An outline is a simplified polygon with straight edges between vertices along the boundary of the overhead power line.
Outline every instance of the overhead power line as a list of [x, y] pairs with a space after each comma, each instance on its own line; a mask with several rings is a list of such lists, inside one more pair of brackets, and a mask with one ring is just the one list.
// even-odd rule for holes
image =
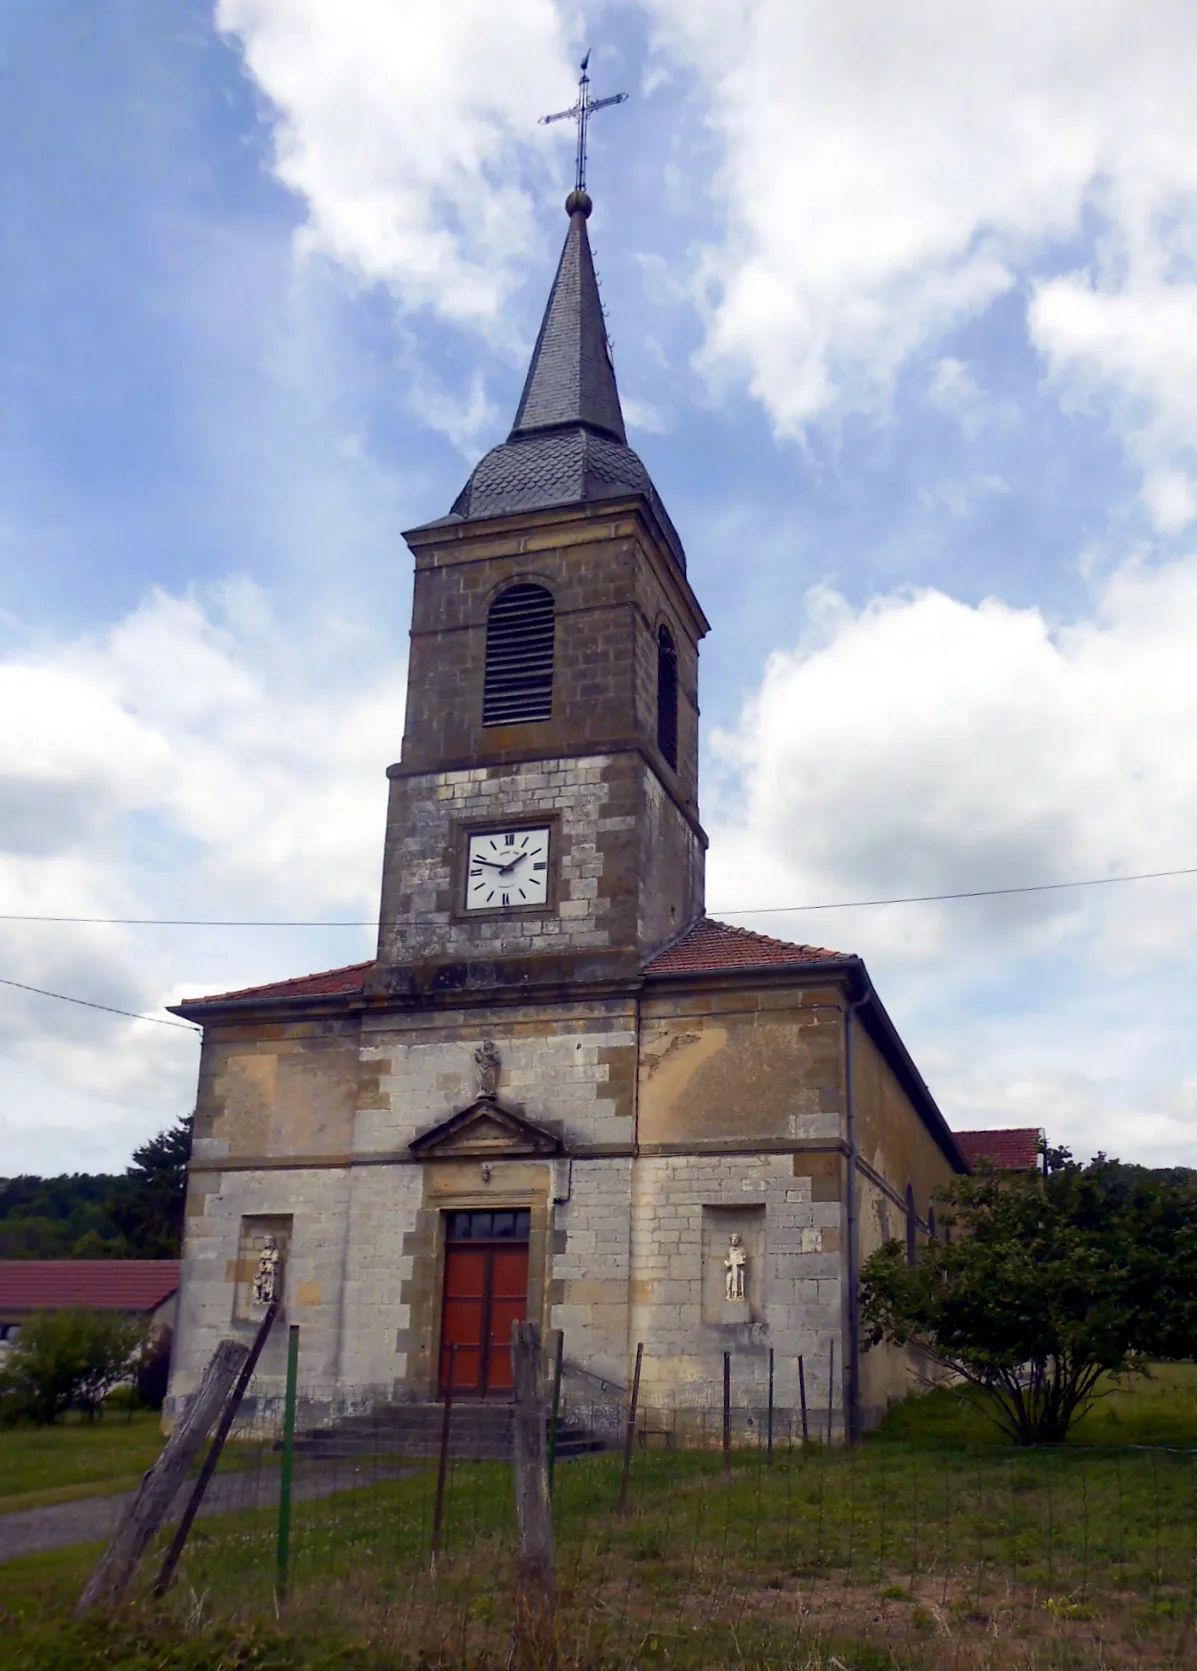
[[[1140, 873], [929, 894], [785, 905], [711, 908], [715, 915], [736, 916], [847, 910], [922, 903], [935, 903], [1050, 892], [1197, 875], [1197, 866]], [[203, 927], [220, 928], [378, 928], [378, 919], [200, 919], [54, 915], [0, 913], [0, 922], [77, 925]]]
[[5, 986], [41, 996], [112, 1014], [197, 1033], [201, 1030], [187, 1023], [133, 1012], [37, 987], [0, 977], [0, 984]]

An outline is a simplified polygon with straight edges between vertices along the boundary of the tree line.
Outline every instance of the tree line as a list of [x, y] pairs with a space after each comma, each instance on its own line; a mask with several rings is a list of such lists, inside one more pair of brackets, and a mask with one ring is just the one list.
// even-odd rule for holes
[[0, 1180], [0, 1259], [145, 1259], [178, 1257], [181, 1251], [187, 1163], [190, 1151], [193, 1116], [189, 1114], [136, 1150], [124, 1174], [64, 1174], [54, 1177], [23, 1175]]

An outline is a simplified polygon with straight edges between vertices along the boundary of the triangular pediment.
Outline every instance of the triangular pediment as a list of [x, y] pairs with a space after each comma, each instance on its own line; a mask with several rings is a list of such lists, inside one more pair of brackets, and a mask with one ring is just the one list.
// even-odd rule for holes
[[502, 1105], [496, 1099], [484, 1096], [413, 1140], [409, 1147], [414, 1158], [423, 1160], [528, 1158], [557, 1156], [562, 1152], [562, 1142], [557, 1136]]

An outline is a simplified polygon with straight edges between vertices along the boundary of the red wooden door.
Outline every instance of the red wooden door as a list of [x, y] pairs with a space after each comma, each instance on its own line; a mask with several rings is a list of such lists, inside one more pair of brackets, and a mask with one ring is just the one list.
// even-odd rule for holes
[[505, 1395], [512, 1391], [510, 1342], [512, 1324], [527, 1316], [528, 1248], [526, 1239], [516, 1239], [521, 1229], [526, 1238], [526, 1214], [455, 1214], [450, 1217], [450, 1235], [458, 1223], [469, 1237], [497, 1226], [502, 1234], [510, 1229], [507, 1221], [514, 1221], [515, 1233], [510, 1240], [482, 1242], [471, 1240], [465, 1246], [447, 1241], [442, 1319], [439, 1385], [443, 1395], [448, 1379], [451, 1347], [455, 1346], [454, 1393], [478, 1396]]

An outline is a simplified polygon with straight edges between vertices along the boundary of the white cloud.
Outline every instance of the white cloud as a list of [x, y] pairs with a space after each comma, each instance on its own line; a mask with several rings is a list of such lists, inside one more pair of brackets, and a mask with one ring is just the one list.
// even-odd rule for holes
[[275, 143], [278, 177], [306, 201], [309, 212], [300, 247], [327, 254], [370, 282], [383, 280], [408, 307], [431, 307], [447, 318], [476, 325], [493, 324], [531, 241], [531, 204], [520, 175], [545, 173], [561, 137], [536, 126], [538, 116], [568, 103], [575, 76], [562, 9], [547, 0], [460, 0], [437, 6], [400, 0], [217, 0], [217, 25], [240, 40], [249, 70], [278, 112]]
[[[714, 187], [726, 220], [721, 237], [707, 252], [702, 285], [709, 317], [705, 362], [712, 373], [744, 375], [783, 433], [854, 410], [884, 414], [897, 370], [1019, 282], [1037, 284], [1029, 326], [1057, 376], [1101, 394], [1144, 469], [1174, 468], [1197, 440], [1197, 330], [1190, 282], [1197, 241], [1197, 102], [1197, 12], [1182, 0], [1112, 0], [1096, 8], [1079, 0], [1005, 0], [980, 8], [929, 1], [898, 7], [858, 0], [830, 7], [810, 0], [651, 0], [661, 54], [690, 65], [725, 155]], [[1188, 497], [1157, 486], [1148, 501], [1167, 527], [1190, 515]], [[1098, 227], [1097, 254], [1084, 274], [1062, 274]]]
[[[932, 589], [876, 599], [857, 612], [832, 592], [811, 594], [809, 633], [794, 651], [773, 657], [737, 728], [712, 740], [725, 779], [715, 803], [708, 896], [714, 910], [965, 891], [1197, 865], [1197, 759], [1190, 744], [1197, 724], [1197, 688], [1191, 676], [1193, 623], [1197, 618], [1197, 557], [1154, 570], [1129, 563], [1111, 577], [1092, 617], [1063, 627], [992, 598], [973, 608]], [[1197, 930], [1197, 878], [943, 904], [745, 918], [754, 927], [865, 953], [921, 1058], [943, 1063], [938, 1084], [951, 1118], [1001, 1120], [1042, 1096], [1058, 1132], [1093, 1146], [1160, 1148], [1169, 1132], [1197, 1160], [1197, 1111], [1191, 1091], [1191, 1040], [1177, 995], [1191, 985]], [[1068, 1096], [1050, 1090], [1064, 1075]], [[1168, 1048], [1151, 1043], [1162, 1028]]]
[[[404, 669], [387, 645], [331, 613], [306, 634], [274, 620], [269, 598], [248, 580], [237, 580], [205, 600], [154, 593], [128, 618], [93, 636], [14, 653], [0, 663], [0, 702], [21, 720], [0, 737], [0, 912], [91, 916], [373, 918], [385, 811], [385, 764], [399, 755], [404, 705]], [[4, 989], [0, 1002], [7, 1165], [71, 1166], [77, 1141], [93, 1163], [119, 1163], [128, 1146], [187, 1108], [194, 1094], [195, 1044], [186, 1034]], [[197, 931], [0, 923], [3, 972], [12, 980], [151, 1015], [184, 994], [219, 989], [369, 955], [371, 933]]]

